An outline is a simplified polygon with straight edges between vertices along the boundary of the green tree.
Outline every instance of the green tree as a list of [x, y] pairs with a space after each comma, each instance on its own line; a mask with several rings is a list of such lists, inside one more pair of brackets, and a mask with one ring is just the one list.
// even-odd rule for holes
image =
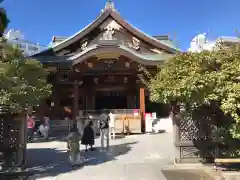
[[[4, 8], [0, 8], [0, 70], [0, 105], [8, 105], [13, 113], [22, 113], [26, 108], [36, 106], [38, 105], [41, 99], [48, 97], [51, 93], [51, 85], [47, 83], [47, 79], [48, 73], [43, 67], [41, 63], [33, 59], [27, 58], [29, 59], [25, 59], [20, 49], [7, 44], [6, 40], [2, 36], [9, 22], [6, 12]], [[0, 0], [1, 4], [4, 0]]]
[[214, 51], [206, 51], [199, 53], [186, 52], [177, 54], [175, 57], [167, 61], [161, 66], [159, 71], [154, 78], [151, 79], [148, 85], [151, 93], [150, 97], [152, 101], [168, 103], [176, 102], [190, 105], [192, 109], [203, 106], [209, 105], [213, 102], [219, 106], [219, 110], [223, 112], [226, 116], [230, 116], [235, 120], [229, 131], [234, 139], [240, 139], [240, 118], [239, 114], [240, 102], [240, 84], [238, 80], [240, 76], [240, 48], [239, 44], [237, 44], [227, 48], [221, 47]]
[[[9, 22], [9, 20], [6, 13], [5, 9], [2, 7], [0, 7], [0, 36], [1, 38], [5, 30], [6, 29]], [[4, 0], [0, 0], [0, 3], [4, 2], [2, 1]]]
[[0, 46], [1, 53], [0, 60], [0, 104], [7, 105], [11, 108], [11, 111], [15, 113], [19, 113], [23, 112], [26, 108], [38, 105], [40, 100], [49, 96], [51, 92], [51, 85], [47, 83], [47, 78], [48, 74], [46, 70], [42, 66], [40, 62], [33, 59], [26, 59], [18, 48], [13, 47], [9, 45], [3, 40]]

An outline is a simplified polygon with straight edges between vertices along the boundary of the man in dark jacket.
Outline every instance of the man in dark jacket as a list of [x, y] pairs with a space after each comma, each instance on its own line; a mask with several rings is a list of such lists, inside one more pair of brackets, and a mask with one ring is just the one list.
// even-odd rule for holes
[[100, 116], [99, 125], [100, 131], [101, 147], [103, 150], [104, 146], [104, 139], [106, 136], [107, 145], [106, 145], [108, 149], [109, 147], [109, 117], [107, 112], [105, 111], [107, 110], [103, 110]]

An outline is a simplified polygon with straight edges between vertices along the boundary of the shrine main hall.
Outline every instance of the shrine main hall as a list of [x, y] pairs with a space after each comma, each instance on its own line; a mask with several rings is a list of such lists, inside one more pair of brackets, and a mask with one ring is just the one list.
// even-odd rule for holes
[[143, 66], [151, 73], [156, 73], [157, 65], [174, 56], [178, 51], [168, 36], [151, 36], [144, 33], [127, 22], [119, 13], [115, 8], [113, 1], [107, 1], [105, 7], [97, 18], [89, 25], [70, 37], [62, 37], [54, 36], [52, 39], [52, 46], [45, 50], [32, 56], [34, 58], [40, 61], [50, 71], [48, 79], [49, 83], [53, 84], [52, 95], [40, 109], [42, 114], [50, 114], [52, 119], [62, 119], [67, 115], [74, 119], [78, 117], [80, 112], [96, 112], [103, 109], [113, 109], [119, 112], [125, 110], [129, 115], [139, 116], [139, 121], [143, 127], [143, 124], [145, 112], [158, 112], [159, 106], [149, 101], [149, 92], [139, 77], [139, 66]]

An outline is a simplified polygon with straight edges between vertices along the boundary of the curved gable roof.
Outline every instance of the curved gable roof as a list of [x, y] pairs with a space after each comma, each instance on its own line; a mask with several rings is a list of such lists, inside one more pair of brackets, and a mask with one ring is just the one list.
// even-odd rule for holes
[[53, 51], [58, 51], [66, 47], [76, 41], [82, 38], [89, 33], [95, 28], [97, 27], [104, 22], [107, 18], [112, 17], [113, 19], [114, 20], [127, 30], [133, 34], [137, 37], [141, 39], [142, 39], [148, 43], [154, 45], [152, 46], [168, 51], [166, 52], [174, 53], [178, 51], [178, 50], [172, 47], [165, 45], [155, 38], [148, 35], [135, 27], [131, 25], [127, 22], [115, 11], [111, 9], [109, 9], [101, 14], [98, 18], [89, 25], [87, 26], [82, 30], [78, 32], [72, 36], [66, 39], [60, 43], [56, 45], [55, 45], [51, 47], [55, 50]]
[[[94, 29], [101, 25], [104, 21], [110, 17], [118, 23], [123, 27], [134, 35], [138, 38], [143, 40], [148, 43], [159, 49], [162, 49], [170, 53], [174, 53], [179, 52], [179, 50], [171, 46], [169, 46], [163, 43], [157, 39], [153, 37], [148, 35], [130, 24], [121, 17], [120, 14], [113, 9], [107, 9], [95, 20], [87, 26], [78, 32], [62, 41], [54, 45], [49, 49], [45, 51], [43, 51], [43, 53], [47, 51], [50, 50], [54, 52], [56, 52], [70, 45], [76, 41], [81, 39], [84, 37]], [[42, 53], [41, 52], [38, 54], [34, 54], [37, 56]]]

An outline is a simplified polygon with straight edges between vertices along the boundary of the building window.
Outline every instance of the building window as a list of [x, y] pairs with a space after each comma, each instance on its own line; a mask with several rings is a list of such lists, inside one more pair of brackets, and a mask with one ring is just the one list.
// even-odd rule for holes
[[28, 50], [33, 51], [38, 51], [38, 47], [32, 46], [28, 46]]
[[22, 49], [26, 49], [26, 45], [25, 44], [21, 44], [21, 47]]
[[22, 48], [22, 45], [20, 44], [16, 44], [14, 45], [18, 48]]

